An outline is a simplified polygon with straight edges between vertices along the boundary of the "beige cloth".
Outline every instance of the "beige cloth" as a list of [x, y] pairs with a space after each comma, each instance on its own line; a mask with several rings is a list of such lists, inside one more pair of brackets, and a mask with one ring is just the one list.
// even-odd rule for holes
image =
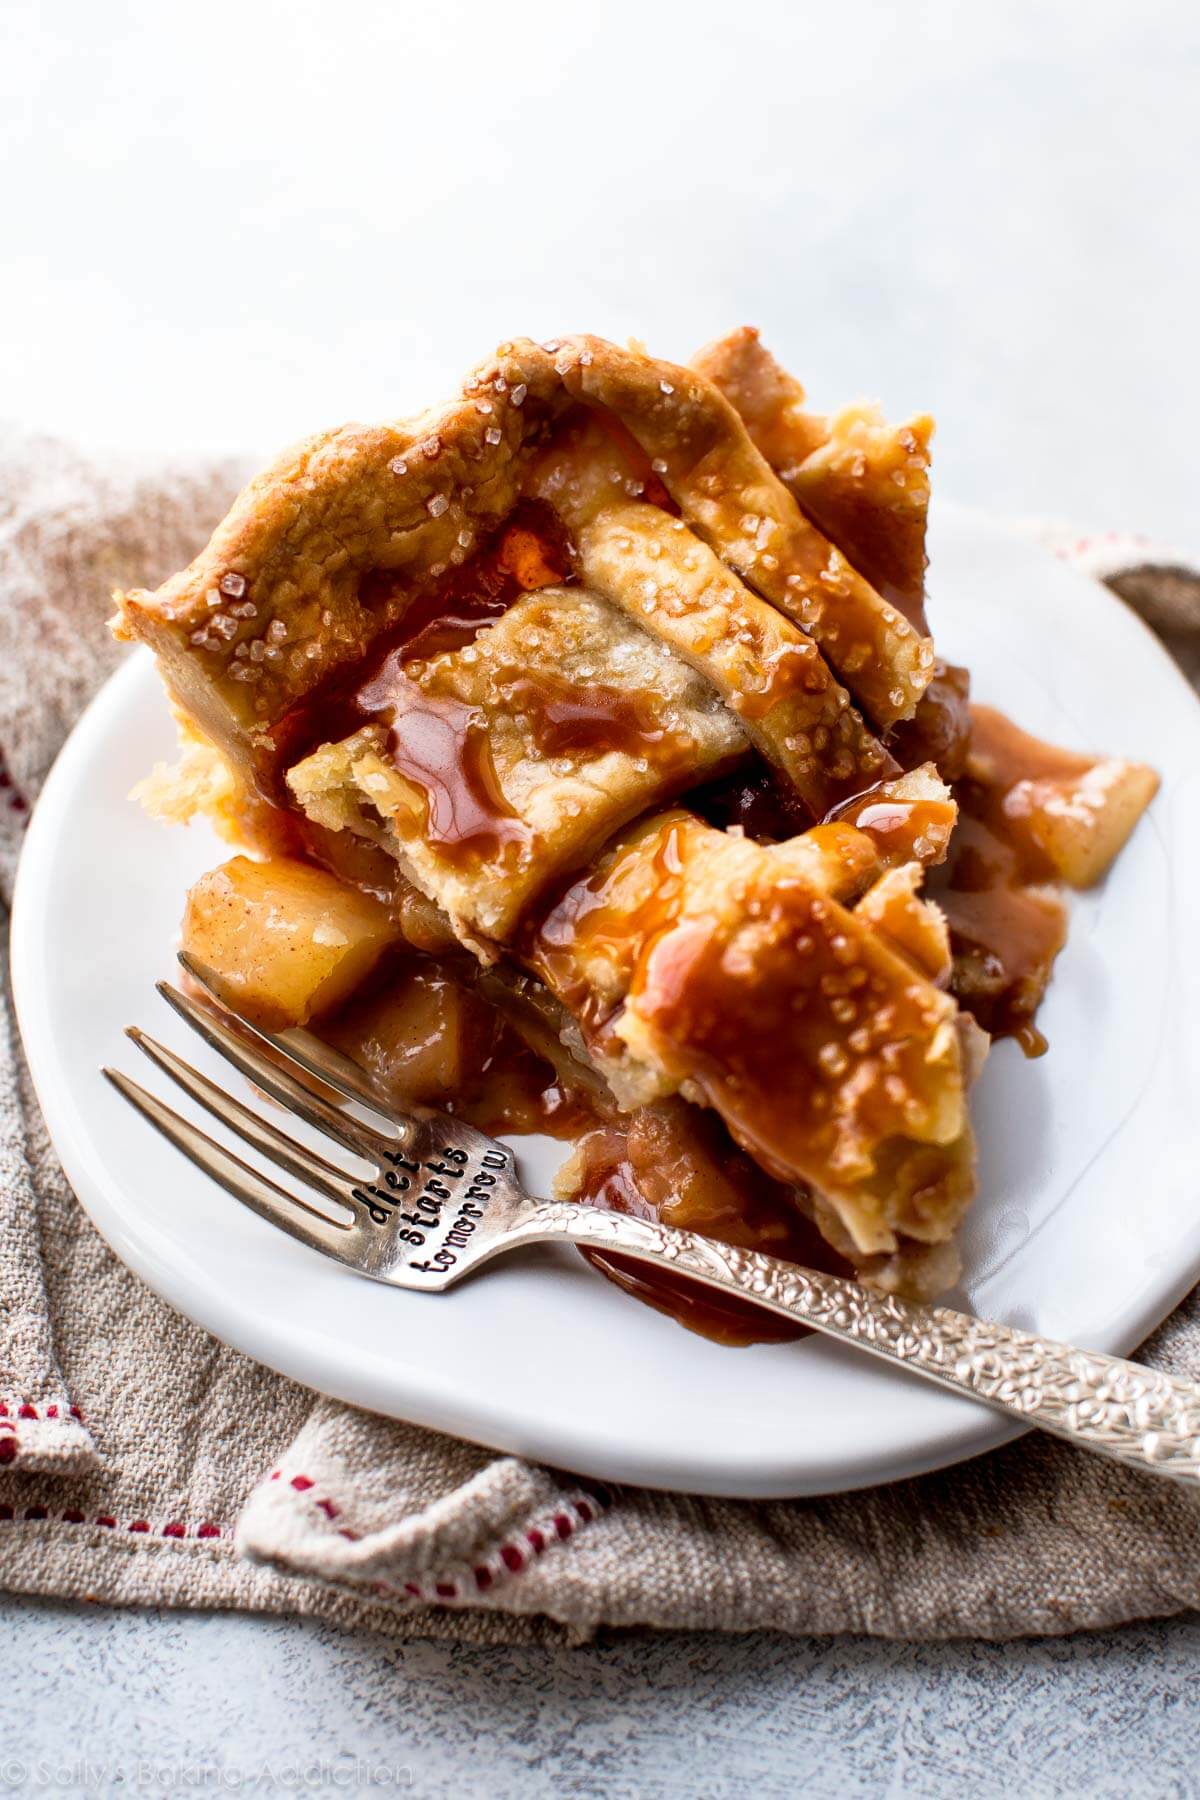
[[[173, 1313], [111, 1256], [71, 1194], [47, 1140], [8, 1016], [0, 1040], [0, 1582], [15, 1590], [132, 1603], [219, 1605], [310, 1613], [396, 1632], [490, 1641], [585, 1637], [604, 1625], [875, 1633], [914, 1637], [1057, 1633], [1200, 1605], [1200, 1504], [1181, 1490], [1033, 1437], [958, 1469], [850, 1497], [766, 1504], [611, 1490], [329, 1402], [253, 1364]], [[0, 878], [7, 903], [26, 813], [75, 714], [118, 656], [103, 625], [113, 585], [157, 581], [191, 557], [234, 491], [234, 465], [143, 473], [87, 463], [51, 441], [0, 440]], [[1127, 538], [1058, 545], [1139, 605], [1195, 665], [1200, 632], [1200, 578]], [[1145, 1348], [1146, 1360], [1200, 1376], [1200, 1308], [1195, 1293]]]

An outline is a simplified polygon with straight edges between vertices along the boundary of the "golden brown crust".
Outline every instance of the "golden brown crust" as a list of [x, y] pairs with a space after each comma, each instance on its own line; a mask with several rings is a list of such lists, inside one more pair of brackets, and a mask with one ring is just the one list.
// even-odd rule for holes
[[787, 474], [787, 485], [802, 508], [867, 576], [883, 597], [899, 609], [920, 633], [927, 632], [924, 607], [930, 448], [934, 421], [927, 415], [918, 415], [896, 427], [888, 425], [877, 407], [862, 403], [841, 409], [827, 419], [827, 440]]
[[757, 330], [745, 326], [708, 345], [692, 359], [692, 366], [718, 387], [741, 416], [752, 439], [807, 514], [869, 582], [921, 631], [925, 632], [924, 600], [929, 452], [934, 423], [928, 415], [918, 415], [899, 426], [887, 426], [877, 408], [856, 404], [826, 418], [806, 410], [804, 390], [761, 344]]
[[757, 448], [785, 481], [792, 470], [828, 440], [826, 420], [808, 410], [805, 391], [800, 382], [786, 370], [762, 346], [757, 328], [740, 327], [701, 348], [690, 360], [693, 369], [717, 386], [740, 416]]
[[[796, 1188], [824, 1233], [875, 1286], [931, 1295], [954, 1276], [951, 1236], [973, 1189], [973, 1145], [964, 1102], [988, 1038], [949, 998], [951, 924], [955, 987], [987, 1022], [1031, 1015], [1066, 929], [1059, 900], [1021, 879], [1005, 921], [1023, 988], [973, 909], [990, 896], [949, 885], [944, 913], [920, 893], [925, 867], [944, 858], [957, 809], [937, 770], [998, 793], [1013, 851], [1081, 886], [1105, 870], [1154, 792], [1157, 778], [1143, 767], [1046, 750], [992, 757], [980, 721], [968, 756], [965, 681], [935, 664], [922, 613], [930, 420], [890, 428], [868, 407], [820, 418], [749, 330], [709, 346], [688, 370], [589, 337], [505, 344], [444, 411], [383, 428], [348, 427], [305, 442], [251, 484], [195, 563], [156, 592], [121, 595], [117, 634], [149, 641], [188, 722], [214, 749], [192, 747], [181, 776], [156, 780], [159, 808], [179, 815], [200, 807], [266, 846], [279, 842], [387, 899], [386, 935], [430, 950], [465, 942], [502, 985], [505, 956], [540, 976], [538, 1029], [607, 1078], [622, 1108], [711, 1106], [763, 1169]], [[754, 746], [823, 822], [783, 843], [764, 844], [661, 806], [750, 756]], [[696, 805], [779, 836], [796, 810], [777, 782], [778, 811], [755, 810], [766, 772], [737, 768], [744, 795], [696, 797]]]
[[[445, 409], [387, 427], [347, 426], [303, 442], [250, 482], [194, 563], [152, 593], [137, 589], [118, 595], [117, 635], [147, 641], [156, 652], [169, 689], [233, 762], [253, 770], [272, 758], [269, 731], [339, 666], [359, 663], [425, 584], [465, 557], [511, 510], [519, 490], [523, 444], [545, 419], [545, 407], [524, 409], [525, 396], [494, 392], [487, 398], [477, 384], [474, 393]], [[362, 601], [362, 577], [377, 570], [412, 573], [412, 586], [380, 584], [374, 607]]]
[[[280, 782], [272, 729], [337, 669], [361, 661], [425, 585], [466, 555], [511, 511], [533, 446], [574, 401], [605, 407], [625, 425], [656, 464], [690, 522], [747, 582], [814, 637], [878, 724], [911, 716], [933, 666], [929, 648], [803, 516], [716, 388], [696, 373], [584, 336], [543, 347], [524, 340], [502, 346], [491, 362], [466, 380], [462, 400], [440, 412], [385, 427], [350, 426], [306, 441], [249, 484], [198, 559], [152, 594], [137, 589], [118, 596], [117, 634], [150, 643], [172, 692], [201, 729], [241, 770], [269, 790]], [[364, 585], [364, 577], [382, 569], [412, 580]]]
[[[777, 1179], [808, 1182], [834, 1207], [860, 1254], [893, 1254], [901, 1236], [934, 1243], [951, 1235], [972, 1192], [973, 1155], [965, 1108], [966, 1073], [954, 1002], [933, 986], [918, 963], [936, 933], [935, 915], [913, 917], [925, 929], [896, 947], [864, 902], [852, 909], [833, 896], [840, 887], [847, 899], [882, 855], [860, 832], [867, 858], [843, 887], [852, 859], [828, 858], [820, 842], [805, 856], [806, 833], [785, 846], [765, 847], [714, 830], [678, 813], [633, 830], [547, 917], [529, 948], [531, 966], [583, 1023], [590, 1050], [626, 1103], [640, 1104], [674, 1090], [716, 1108], [736, 1138]], [[899, 885], [915, 906], [915, 876]]]
[[841, 801], [893, 771], [895, 765], [831, 675], [816, 646], [785, 617], [750, 593], [705, 545], [655, 507], [631, 501], [608, 510], [579, 533], [579, 551], [584, 578], [707, 677], [737, 715], [754, 745], [781, 771], [818, 819]]

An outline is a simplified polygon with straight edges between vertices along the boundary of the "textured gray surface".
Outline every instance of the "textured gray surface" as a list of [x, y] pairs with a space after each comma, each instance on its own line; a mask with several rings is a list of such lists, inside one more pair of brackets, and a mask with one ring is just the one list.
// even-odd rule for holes
[[569, 1652], [409, 1645], [289, 1621], [230, 1615], [151, 1615], [11, 1599], [0, 1604], [0, 1788], [23, 1768], [26, 1785], [85, 1787], [86, 1763], [98, 1776], [91, 1790], [217, 1791], [216, 1770], [254, 1792], [280, 1791], [322, 1762], [352, 1791], [358, 1777], [428, 1796], [805, 1795], [806, 1800], [899, 1795], [944, 1800], [1062, 1796], [1193, 1796], [1200, 1792], [1200, 1694], [1195, 1676], [1200, 1622], [1182, 1619], [1090, 1637], [1005, 1645], [908, 1646], [878, 1641], [699, 1636], [629, 1639]]

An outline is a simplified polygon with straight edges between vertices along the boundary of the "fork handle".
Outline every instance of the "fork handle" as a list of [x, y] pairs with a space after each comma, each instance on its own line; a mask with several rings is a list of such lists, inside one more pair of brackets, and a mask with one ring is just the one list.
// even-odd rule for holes
[[941, 1307], [925, 1306], [871, 1290], [849, 1279], [805, 1269], [755, 1251], [738, 1249], [662, 1224], [566, 1202], [535, 1202], [506, 1237], [506, 1244], [567, 1239], [579, 1246], [624, 1255], [664, 1268], [772, 1311], [988, 1405], [1012, 1418], [1140, 1470], [1200, 1484], [1200, 1384], [1109, 1355], [1087, 1351]]

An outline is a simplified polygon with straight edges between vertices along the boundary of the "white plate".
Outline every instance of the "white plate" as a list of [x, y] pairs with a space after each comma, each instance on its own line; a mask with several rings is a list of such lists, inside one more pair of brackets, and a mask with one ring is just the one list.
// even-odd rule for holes
[[[206, 828], [174, 829], [151, 823], [126, 795], [154, 761], [173, 754], [172, 726], [148, 655], [136, 653], [98, 697], [62, 752], [31, 823], [14, 909], [14, 967], [20, 1025], [50, 1132], [77, 1194], [118, 1255], [167, 1300], [220, 1338], [305, 1384], [350, 1402], [597, 1477], [707, 1493], [768, 1497], [840, 1490], [906, 1476], [975, 1454], [1015, 1434], [987, 1411], [820, 1339], [730, 1351], [707, 1342], [623, 1295], [568, 1250], [533, 1251], [440, 1298], [403, 1294], [359, 1278], [283, 1237], [197, 1173], [101, 1080], [100, 1064], [115, 1061], [152, 1085], [157, 1077], [121, 1035], [137, 1021], [212, 1070], [218, 1065], [154, 995], [153, 980], [170, 972], [185, 887], [229, 851]], [[973, 1101], [981, 1144], [981, 1191], [965, 1234], [966, 1303], [979, 1312], [1108, 1351], [1130, 1351], [1200, 1275], [1200, 1071], [1195, 897], [1200, 890], [1200, 707], [1150, 632], [1092, 582], [974, 514], [943, 511], [937, 520], [932, 608], [945, 654], [972, 666], [976, 694], [1053, 741], [1145, 759], [1164, 774], [1163, 790], [1103, 888], [1080, 898], [1042, 1020], [1052, 1050], [1031, 1064], [1010, 1041], [996, 1046]], [[530, 1184], [543, 1186], [563, 1146], [528, 1138], [517, 1143]]]

